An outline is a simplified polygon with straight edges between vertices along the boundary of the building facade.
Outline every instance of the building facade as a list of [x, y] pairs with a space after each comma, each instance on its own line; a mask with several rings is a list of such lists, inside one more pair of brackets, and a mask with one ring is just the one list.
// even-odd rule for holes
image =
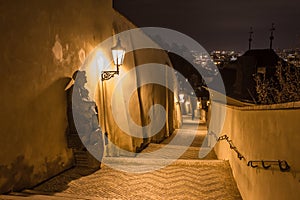
[[[1, 19], [2, 35], [0, 42], [2, 49], [0, 70], [3, 77], [1, 80], [2, 96], [0, 100], [2, 108], [0, 113], [1, 123], [1, 136], [0, 145], [2, 149], [0, 153], [0, 193], [19, 190], [27, 187], [31, 187], [73, 166], [74, 159], [72, 150], [67, 145], [66, 131], [68, 126], [67, 111], [66, 88], [70, 81], [74, 71], [80, 69], [88, 56], [98, 44], [115, 34], [135, 27], [133, 24], [113, 9], [111, 0], [90, 0], [84, 1], [76, 0], [72, 1], [66, 0], [61, 1], [55, 0], [40, 1], [32, 0], [19, 2], [7, 1], [1, 5]], [[114, 80], [105, 83], [106, 98], [104, 102], [106, 109], [106, 124], [103, 123], [102, 109], [99, 110], [99, 118], [101, 126], [105, 126], [110, 140], [114, 143], [128, 151], [135, 152], [151, 141], [157, 142], [170, 135], [176, 126], [177, 122], [174, 118], [176, 110], [174, 102], [174, 94], [169, 92], [165, 87], [149, 85], [141, 87], [131, 99], [131, 117], [140, 125], [148, 124], [148, 108], [157, 103], [163, 105], [168, 111], [166, 116], [167, 122], [164, 128], [156, 135], [146, 139], [134, 138], [122, 132], [114, 122], [112, 116], [109, 112], [111, 99], [111, 90], [114, 86]], [[160, 51], [146, 52], [132, 52], [125, 56], [123, 71], [129, 70], [140, 64], [145, 63], [151, 60], [171, 66], [167, 54]], [[101, 109], [101, 102], [95, 98], [97, 105]], [[94, 93], [99, 95], [99, 90]], [[117, 154], [112, 151], [113, 156]]]

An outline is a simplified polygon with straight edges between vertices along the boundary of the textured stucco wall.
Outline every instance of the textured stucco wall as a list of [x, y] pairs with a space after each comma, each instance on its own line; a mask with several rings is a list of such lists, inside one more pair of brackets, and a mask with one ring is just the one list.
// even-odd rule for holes
[[[112, 106], [111, 102], [114, 88], [123, 74], [137, 66], [148, 63], [159, 63], [165, 65], [170, 63], [167, 55], [164, 51], [158, 50], [139, 50], [126, 54], [124, 62], [121, 68], [120, 75], [113, 78], [100, 84], [99, 89], [98, 107], [106, 111], [100, 116], [101, 120], [101, 127], [104, 127], [108, 134], [110, 142], [107, 147], [107, 155], [114, 156], [119, 155], [119, 152], [114, 150], [110, 145], [112, 143], [127, 151], [136, 152], [140, 150], [145, 145], [151, 142], [159, 142], [173, 133], [176, 126], [178, 127], [177, 121], [174, 122], [175, 114], [179, 115], [178, 110], [175, 109], [174, 94], [169, 90], [159, 85], [151, 84], [145, 85], [141, 87], [137, 87], [141, 77], [137, 73], [129, 75], [131, 76], [127, 81], [122, 80], [122, 88], [116, 92], [118, 95], [118, 107], [126, 107], [124, 102], [129, 101], [129, 113], [125, 117], [124, 124], [119, 124], [115, 122], [112, 112]], [[166, 125], [154, 136], [150, 137], [150, 132], [143, 132], [144, 138], [131, 137], [130, 133], [125, 132], [120, 129], [120, 125], [128, 126], [127, 123], [131, 118], [138, 126], [145, 126], [151, 123], [149, 115], [149, 110], [155, 103], [163, 106], [167, 112], [166, 115]], [[137, 89], [129, 99], [126, 99], [124, 94], [128, 92], [128, 86], [132, 86]], [[105, 103], [102, 102], [102, 98], [105, 98]], [[104, 89], [104, 97], [102, 97]], [[132, 128], [129, 124], [129, 129]], [[105, 121], [102, 118], [105, 117]]]
[[245, 107], [227, 107], [227, 111], [226, 118], [223, 130], [220, 135], [227, 134], [241, 153], [246, 157], [247, 161], [252, 160], [286, 160], [291, 167], [291, 172], [280, 172], [277, 166], [267, 170], [260, 167], [255, 169], [247, 166], [247, 162], [239, 160], [235, 152], [229, 148], [229, 145], [224, 141], [219, 142], [214, 148], [219, 159], [224, 159], [229, 160], [231, 165], [234, 176], [242, 196], [244, 200], [261, 199], [298, 199], [300, 195], [300, 162], [299, 157], [300, 153], [300, 149], [299, 145], [300, 141], [300, 108], [300, 102], [280, 105]]
[[[104, 111], [100, 117], [100, 119], [102, 130], [108, 132], [109, 143], [106, 149], [106, 155], [115, 156], [122, 154], [111, 146], [111, 144], [115, 144], [119, 147], [127, 151], [134, 152], [138, 151], [150, 142], [159, 142], [173, 133], [174, 129], [179, 126], [178, 121], [175, 117], [179, 115], [178, 110], [174, 101], [174, 94], [169, 90], [161, 86], [153, 84], [146, 85], [139, 88], [137, 86], [141, 80], [138, 80], [142, 77], [137, 72], [127, 81], [122, 81], [123, 88], [118, 92], [118, 102], [120, 107], [125, 107], [124, 102], [129, 100], [129, 108], [130, 112], [127, 116], [126, 124], [131, 118], [138, 126], [145, 126], [151, 123], [148, 112], [151, 106], [158, 104], [162, 105], [167, 110], [165, 127], [152, 137], [148, 137], [150, 133], [144, 133], [144, 138], [133, 137], [128, 133], [124, 132], [115, 121], [113, 117], [111, 101], [115, 86], [121, 78], [122, 75], [140, 65], [150, 63], [158, 63], [172, 67], [170, 60], [166, 52], [162, 50], [152, 49], [143, 49], [126, 53], [124, 62], [120, 69], [120, 75], [102, 83], [100, 80], [96, 94], [96, 102], [99, 108]], [[114, 12], [113, 17], [113, 25], [112, 29], [114, 34], [117, 34], [123, 31], [137, 27], [117, 12]], [[146, 43], [156, 44], [143, 33], [139, 32], [134, 35], [130, 33], [121, 41], [123, 46], [128, 49], [131, 45], [134, 47], [136, 42], [147, 41]], [[124, 99], [124, 93], [128, 92], [126, 89], [129, 85], [133, 86], [137, 89], [130, 99]], [[109, 69], [114, 70], [115, 66], [111, 65]], [[93, 75], [92, 70], [87, 74]], [[103, 103], [103, 97], [106, 101]], [[87, 64], [87, 68], [89, 68], [89, 64]], [[106, 65], [100, 66], [100, 68]], [[91, 66], [93, 61], [91, 61]]]
[[49, 0], [45, 1], [32, 0], [28, 1], [1, 1], [0, 6], [0, 13], [1, 34], [0, 41], [1, 47], [0, 62], [1, 108], [0, 117], [1, 129], [0, 133], [1, 137], [0, 142], [1, 149], [0, 154], [0, 193], [32, 186], [58, 173], [72, 165], [72, 152], [67, 147], [65, 133], [67, 125], [65, 88], [68, 83], [73, 72], [78, 69], [84, 56], [97, 44], [112, 34], [113, 9], [109, 0], [89, 0], [85, 1], [75, 0]]
[[[0, 100], [1, 108], [0, 117], [1, 121], [0, 160], [0, 193], [30, 187], [72, 166], [72, 152], [67, 147], [65, 132], [67, 127], [66, 104], [66, 96], [65, 89], [74, 71], [79, 69], [87, 55], [101, 42], [116, 33], [136, 27], [113, 9], [111, 0], [46, 0], [42, 1], [36, 0], [23, 1], [6, 1], [0, 3], [0, 11], [1, 37], [0, 72], [1, 96]], [[147, 111], [148, 107], [154, 103], [160, 103], [168, 109], [167, 126], [152, 140], [159, 140], [171, 133], [176, 123], [174, 109], [173, 94], [164, 88], [157, 86], [146, 86], [140, 89], [140, 97], [137, 92], [131, 98], [131, 117], [139, 124], [147, 123], [148, 115], [140, 112], [143, 110]], [[143, 139], [133, 138], [122, 132], [114, 122], [112, 116], [108, 113], [107, 118], [108, 127], [112, 141], [117, 143], [121, 147], [127, 150], [135, 151], [145, 142]], [[165, 52], [156, 52], [149, 53], [129, 53], [126, 57], [123, 70], [127, 70], [147, 61], [149, 55], [151, 60], [166, 64], [169, 60]], [[111, 88], [115, 85], [105, 83], [107, 101], [105, 105], [110, 109]], [[100, 115], [100, 119], [104, 116]]]

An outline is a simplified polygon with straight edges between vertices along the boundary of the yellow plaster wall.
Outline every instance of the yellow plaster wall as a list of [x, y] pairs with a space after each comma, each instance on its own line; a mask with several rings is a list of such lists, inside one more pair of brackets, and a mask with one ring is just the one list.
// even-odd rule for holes
[[[33, 186], [40, 182], [45, 180], [72, 166], [73, 158], [71, 150], [67, 148], [66, 133], [67, 124], [66, 107], [66, 94], [65, 89], [74, 71], [80, 68], [84, 59], [98, 44], [114, 34], [136, 27], [113, 9], [111, 0], [46, 0], [42, 1], [36, 0], [28, 1], [6, 1], [0, 4], [0, 14], [1, 33], [0, 42], [1, 47], [0, 62], [1, 108], [0, 117], [1, 121], [0, 142], [0, 193], [14, 191]], [[122, 148], [133, 151], [143, 143], [142, 139], [133, 138], [121, 132], [113, 123], [112, 116], [108, 115], [108, 119], [113, 126], [109, 126], [110, 132], [114, 139]], [[145, 86], [142, 90], [142, 99], [136, 95], [132, 97], [132, 107], [137, 108], [137, 104], [142, 100], [150, 98], [166, 106], [166, 101], [170, 105], [169, 109], [173, 109], [172, 94], [164, 88], [153, 87], [157, 92], [161, 92], [170, 97], [159, 100]], [[147, 54], [140, 55], [128, 54], [124, 65], [129, 69], [145, 61]], [[164, 52], [155, 52], [150, 56], [163, 64], [170, 60]], [[163, 130], [156, 136], [159, 140], [173, 130], [174, 118], [169, 117], [168, 129]], [[139, 124], [149, 116], [141, 115], [139, 107], [132, 115], [133, 119]], [[110, 90], [107, 86], [107, 97], [110, 98]], [[176, 115], [170, 111], [169, 116]]]
[[[226, 118], [223, 130], [220, 135], [228, 135], [240, 152], [246, 157], [247, 161], [242, 161], [238, 159], [236, 153], [230, 149], [228, 144], [224, 141], [218, 142], [214, 148], [219, 159], [229, 160], [237, 184], [242, 196], [244, 200], [261, 199], [298, 199], [300, 195], [300, 159], [299, 161], [300, 149], [299, 145], [300, 143], [300, 106], [299, 102], [280, 105], [244, 107], [237, 107], [227, 106]], [[267, 170], [260, 167], [255, 169], [247, 166], [248, 160], [286, 160], [291, 167], [291, 172], [281, 172], [277, 166]]]
[[0, 6], [1, 18], [1, 33], [0, 42], [1, 46], [0, 63], [1, 106], [0, 119], [1, 126], [0, 137], [0, 193], [17, 190], [34, 185], [70, 167], [73, 159], [71, 150], [67, 148], [65, 132], [67, 127], [66, 104], [65, 88], [68, 83], [73, 72], [80, 67], [81, 63], [78, 54], [81, 49], [87, 54], [100, 42], [112, 34], [111, 28], [113, 19], [112, 14], [111, 1], [103, 0], [72, 1], [64, 0], [53, 0], [45, 1], [32, 0], [28, 1], [3, 1]]

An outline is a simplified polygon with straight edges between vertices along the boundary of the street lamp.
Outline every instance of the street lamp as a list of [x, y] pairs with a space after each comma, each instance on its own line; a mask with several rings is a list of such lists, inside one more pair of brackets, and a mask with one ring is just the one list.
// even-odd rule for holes
[[179, 101], [180, 103], [184, 103], [185, 99], [184, 101], [184, 94], [180, 93], [182, 94], [179, 94], [179, 99], [180, 97]]
[[124, 49], [121, 45], [121, 42], [119, 38], [118, 39], [116, 46], [115, 46], [111, 48], [114, 64], [116, 65], [116, 71], [102, 71], [101, 76], [101, 81], [108, 80], [113, 77], [114, 77], [115, 74], [119, 75], [119, 65], [120, 67], [123, 63], [124, 58], [125, 54], [125, 47]]
[[[103, 71], [101, 72], [102, 88], [102, 102], [103, 126], [104, 124], [102, 131], [104, 132], [103, 137], [104, 137], [105, 145], [108, 145], [108, 134], [106, 124], [106, 116], [105, 118], [106, 113], [105, 102], [104, 81], [107, 80], [111, 79], [115, 74], [119, 75], [119, 68], [123, 63], [124, 58], [125, 54], [125, 48], [122, 47], [120, 39], [118, 37], [118, 40], [116, 46], [112, 47], [111, 50], [114, 64], [116, 65], [116, 71]], [[106, 150], [106, 155], [109, 155], [109, 147], [107, 146], [105, 152]]]

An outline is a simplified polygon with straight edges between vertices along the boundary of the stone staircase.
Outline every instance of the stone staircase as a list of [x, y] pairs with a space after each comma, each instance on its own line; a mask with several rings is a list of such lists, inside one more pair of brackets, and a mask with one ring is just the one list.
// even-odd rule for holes
[[[112, 169], [106, 166], [92, 174], [87, 176], [81, 176], [78, 179], [70, 181], [70, 177], [74, 176], [79, 172], [74, 169], [69, 171], [64, 174], [49, 181], [33, 190], [24, 190], [21, 194], [24, 199], [77, 199], [196, 199], [215, 199], [234, 200], [241, 199], [240, 195], [232, 176], [230, 167], [228, 162], [217, 160], [187, 160], [181, 159], [170, 165], [164, 168], [147, 173], [128, 173]], [[14, 194], [13, 198], [2, 198], [5, 199], [20, 199], [20, 195]], [[137, 167], [136, 163], [131, 163], [128, 167]], [[145, 167], [145, 163], [140, 165], [139, 167]]]
[[[177, 144], [170, 146], [171, 151], [163, 155], [153, 156], [151, 153], [163, 148], [173, 139], [169, 138], [160, 144], [151, 144], [134, 158], [124, 157], [105, 157], [102, 169], [93, 173], [85, 172], [86, 168], [82, 168], [76, 167], [54, 178], [43, 184], [36, 187], [32, 190], [26, 190], [21, 193], [23, 196], [29, 195], [33, 199], [216, 199], [233, 200], [242, 199], [232, 175], [230, 166], [227, 161], [217, 160], [214, 151], [210, 151], [206, 156], [200, 159], [199, 154], [200, 147], [203, 143], [206, 132], [204, 126], [200, 126], [198, 130], [195, 138], [193, 142], [187, 149], [179, 143], [185, 139], [180, 137]], [[171, 159], [177, 156], [172, 153], [183, 149], [187, 150], [177, 159]], [[85, 164], [84, 156], [79, 155], [77, 160]], [[184, 125], [186, 133], [181, 137], [188, 137], [189, 129]], [[211, 149], [200, 148], [205, 152]], [[122, 170], [115, 170], [117, 168]]]
[[67, 136], [68, 148], [71, 148], [73, 152], [74, 161], [74, 165], [77, 167], [85, 167], [89, 168], [98, 169], [100, 168], [100, 162], [91, 155], [86, 149], [82, 143], [78, 135], [79, 134], [68, 134]]

